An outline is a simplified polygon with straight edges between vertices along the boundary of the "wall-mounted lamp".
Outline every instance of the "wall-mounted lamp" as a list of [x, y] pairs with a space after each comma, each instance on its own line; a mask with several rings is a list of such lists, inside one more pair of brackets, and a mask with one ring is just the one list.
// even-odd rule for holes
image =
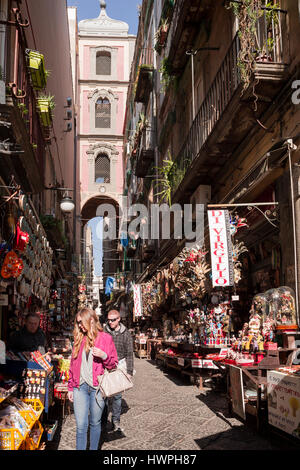
[[75, 207], [75, 206], [74, 202], [70, 196], [66, 195], [62, 200], [60, 203], [60, 207], [63, 213], [69, 213], [73, 211]]
[[65, 191], [63, 198], [60, 203], [60, 207], [61, 211], [65, 213], [69, 213], [73, 211], [75, 207], [75, 204], [71, 197], [68, 195], [68, 191], [74, 191], [74, 189], [67, 188], [51, 187], [45, 187], [45, 189], [50, 190]]

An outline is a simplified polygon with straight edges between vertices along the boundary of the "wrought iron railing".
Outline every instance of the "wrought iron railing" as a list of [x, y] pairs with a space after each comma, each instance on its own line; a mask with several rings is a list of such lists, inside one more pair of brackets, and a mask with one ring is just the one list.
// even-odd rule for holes
[[26, 60], [26, 49], [27, 47], [25, 35], [22, 28], [27, 26], [27, 23], [21, 24], [21, 18], [17, 10], [13, 10], [16, 21], [15, 25], [14, 52], [14, 59], [12, 68], [6, 71], [6, 83], [10, 86], [12, 94], [13, 102], [18, 109], [22, 118], [27, 131], [29, 141], [36, 158], [37, 162], [42, 174], [44, 169], [44, 160], [45, 148], [47, 136], [43, 132], [39, 116], [37, 110], [36, 96], [31, 83], [30, 74], [27, 67]]
[[[176, 182], [173, 188], [173, 194], [183, 179], [192, 162], [197, 156], [219, 120], [240, 84], [241, 84], [241, 73], [238, 65], [240, 46], [239, 35], [237, 33], [229, 48], [221, 65], [205, 97], [193, 122], [186, 138], [174, 162], [173, 172], [176, 171]], [[276, 63], [283, 63], [283, 53], [282, 20], [284, 11], [276, 10], [276, 15], [270, 20], [266, 21], [267, 10], [264, 10], [263, 14], [258, 23], [257, 28], [257, 49], [253, 51], [254, 56], [257, 63], [267, 62]]]

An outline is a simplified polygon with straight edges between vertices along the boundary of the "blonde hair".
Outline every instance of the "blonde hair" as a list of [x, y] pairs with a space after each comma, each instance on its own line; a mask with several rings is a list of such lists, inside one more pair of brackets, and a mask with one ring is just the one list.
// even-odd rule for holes
[[[85, 307], [79, 310], [75, 318], [74, 328], [73, 332], [74, 338], [73, 357], [77, 358], [81, 345], [83, 338], [86, 337], [86, 341], [85, 348], [86, 351], [90, 350], [94, 345], [97, 336], [100, 331], [104, 331], [94, 310]], [[78, 315], [80, 317], [83, 325], [87, 331], [84, 334], [79, 327], [77, 320]]]

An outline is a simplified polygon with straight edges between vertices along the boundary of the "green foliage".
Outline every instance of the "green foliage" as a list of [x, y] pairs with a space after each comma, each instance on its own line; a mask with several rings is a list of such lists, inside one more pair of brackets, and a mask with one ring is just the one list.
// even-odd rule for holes
[[54, 100], [54, 96], [51, 96], [50, 94], [48, 95], [40, 95], [38, 96], [38, 100], [43, 100], [48, 101], [50, 110], [52, 111], [55, 108], [56, 104]]
[[168, 58], [167, 57], [162, 59], [160, 69], [159, 67], [159, 71], [162, 75], [162, 79], [163, 89], [165, 92], [167, 88], [174, 82], [175, 76], [173, 72], [173, 70]]
[[238, 65], [241, 75], [241, 80], [243, 83], [243, 90], [248, 88], [255, 64], [255, 56], [254, 52], [256, 49], [256, 32], [257, 22], [263, 13], [261, 8], [262, 4], [262, 0], [241, 0], [241, 3], [230, 2], [229, 7], [233, 9], [233, 11], [239, 22], [239, 36], [241, 49], [240, 50], [238, 58]]
[[21, 102], [17, 104], [17, 105], [23, 116], [27, 115], [29, 112], [25, 104]]
[[157, 196], [161, 196], [160, 201], [166, 200], [171, 207], [171, 199], [173, 190], [178, 187], [183, 178], [185, 174], [185, 170], [180, 168], [177, 163], [173, 161], [170, 151], [168, 149], [168, 159], [162, 161], [164, 163], [163, 167], [153, 167], [158, 170], [159, 176], [157, 186], [162, 186], [162, 190], [154, 195]]

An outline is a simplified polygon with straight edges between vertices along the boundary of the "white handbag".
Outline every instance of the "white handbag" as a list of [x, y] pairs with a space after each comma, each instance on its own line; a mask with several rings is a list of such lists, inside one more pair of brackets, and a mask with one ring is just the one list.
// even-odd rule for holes
[[128, 375], [122, 368], [117, 368], [119, 369], [109, 370], [105, 369], [104, 374], [98, 377], [98, 381], [99, 383], [96, 394], [100, 390], [103, 398], [113, 397], [114, 396], [124, 392], [132, 388], [133, 387], [133, 383]]

